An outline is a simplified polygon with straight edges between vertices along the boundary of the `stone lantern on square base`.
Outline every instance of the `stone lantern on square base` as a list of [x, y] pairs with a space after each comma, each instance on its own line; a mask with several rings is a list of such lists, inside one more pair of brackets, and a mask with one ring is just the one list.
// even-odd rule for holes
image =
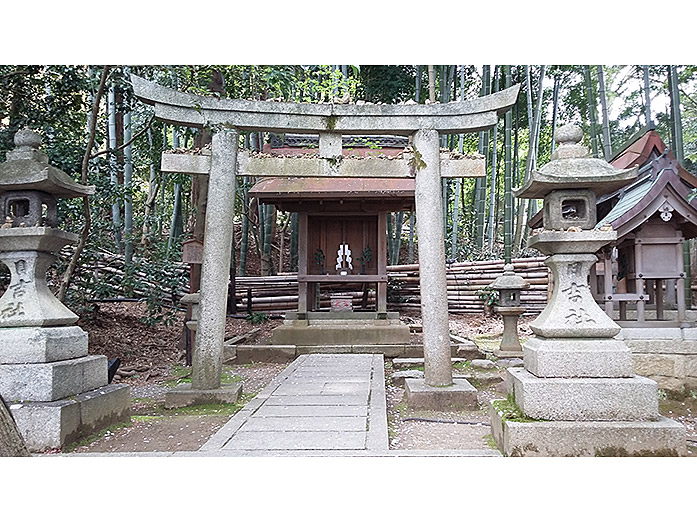
[[521, 290], [529, 288], [529, 284], [520, 276], [516, 275], [512, 264], [505, 264], [504, 269], [504, 274], [495, 280], [490, 287], [498, 291], [499, 295], [498, 305], [494, 310], [503, 317], [504, 328], [500, 346], [494, 350], [494, 355], [499, 358], [523, 358], [523, 351], [517, 332], [518, 319], [525, 311], [525, 307], [521, 307]]
[[544, 198], [544, 228], [529, 238], [528, 245], [549, 256], [545, 262], [554, 273], [554, 289], [546, 308], [530, 325], [534, 335], [524, 346], [524, 368], [508, 368], [506, 377], [509, 399], [492, 402], [492, 434], [505, 455], [589, 456], [600, 455], [685, 455], [685, 427], [659, 415], [656, 381], [634, 375], [630, 349], [616, 337], [621, 328], [606, 315], [593, 298], [588, 282], [590, 269], [597, 261], [595, 253], [617, 237], [614, 231], [594, 230], [595, 222], [596, 195], [616, 191], [636, 178], [637, 168], [618, 170], [603, 160], [589, 157], [587, 148], [580, 144], [582, 132], [578, 126], [568, 125], [556, 130], [555, 139], [559, 144], [548, 163], [538, 172], [533, 172], [523, 187], [516, 191], [518, 198]]
[[62, 446], [112, 424], [130, 420], [130, 388], [126, 385], [108, 385], [106, 356], [88, 355], [88, 335], [76, 324], [78, 317], [58, 300], [47, 286], [46, 271], [56, 259], [55, 253], [78, 240], [77, 235], [57, 229], [57, 198], [73, 198], [92, 194], [95, 188], [77, 184], [65, 173], [48, 164], [48, 157], [38, 149], [42, 138], [34, 131], [22, 130], [15, 135], [15, 149], [7, 153], [7, 161], [0, 164], [0, 212], [4, 213], [4, 223], [0, 228], [0, 260], [9, 268], [11, 279], [7, 289], [0, 299], [0, 394], [7, 403], [29, 450], [35, 451]]

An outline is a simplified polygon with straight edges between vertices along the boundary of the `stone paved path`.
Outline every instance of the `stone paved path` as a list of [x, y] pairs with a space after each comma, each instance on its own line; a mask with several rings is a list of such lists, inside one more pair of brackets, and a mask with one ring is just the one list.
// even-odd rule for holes
[[178, 456], [211, 457], [234, 456], [363, 456], [380, 457], [393, 456], [488, 457], [501, 456], [500, 452], [492, 450], [389, 450], [383, 354], [311, 354], [300, 356], [275, 378], [197, 451], [90, 454], [75, 454], [75, 456], [110, 456], [115, 457], [138, 456], [159, 457]]
[[348, 451], [352, 453], [382, 453], [387, 451], [388, 443], [383, 356], [379, 354], [312, 354], [300, 356], [239, 412], [202, 447], [200, 451], [231, 451], [236, 454], [282, 455], [299, 451], [303, 454], [332, 451]]

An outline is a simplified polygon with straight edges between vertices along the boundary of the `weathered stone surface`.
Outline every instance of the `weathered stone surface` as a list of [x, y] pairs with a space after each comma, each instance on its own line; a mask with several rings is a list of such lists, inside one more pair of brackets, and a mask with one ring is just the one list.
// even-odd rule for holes
[[475, 368], [488, 369], [492, 369], [496, 367], [496, 365], [493, 361], [485, 359], [476, 359], [471, 361], [471, 367]]
[[[236, 361], [239, 365], [253, 362], [263, 362], [286, 363], [292, 361], [298, 355], [295, 345], [239, 345], [235, 347]], [[230, 351], [225, 351], [226, 357], [230, 355]]]
[[425, 367], [425, 383], [433, 388], [452, 385], [452, 376], [448, 314], [446, 271], [441, 201], [441, 187], [439, 163], [439, 139], [438, 132], [434, 130], [420, 130], [415, 133], [413, 142], [416, 170], [415, 192], [416, 218], [419, 225], [420, 248], [419, 252], [422, 319]]
[[522, 368], [508, 368], [507, 372], [517, 404], [528, 417], [545, 420], [572, 421], [655, 420], [659, 417], [658, 409], [657, 386], [655, 381], [639, 376], [628, 378], [539, 378]]
[[73, 359], [47, 363], [15, 364], [0, 364], [0, 394], [8, 401], [33, 401], [50, 402], [105, 386], [107, 382], [107, 357], [98, 355], [94, 355]]
[[191, 384], [184, 383], [179, 385], [172, 390], [167, 392], [165, 396], [165, 408], [169, 409], [195, 405], [229, 403], [236, 403], [239, 398], [242, 388], [240, 384], [224, 385], [219, 388], [208, 390], [192, 388]]
[[61, 447], [114, 424], [130, 420], [130, 387], [123, 384], [111, 384], [78, 395], [70, 398], [49, 402], [14, 403], [10, 407], [13, 415], [30, 451], [39, 452], [49, 448]]
[[403, 386], [406, 379], [424, 379], [424, 372], [419, 370], [401, 370], [393, 373], [391, 377], [393, 385]]
[[547, 338], [535, 337], [527, 341], [524, 347], [525, 368], [534, 375], [540, 377], [631, 377], [634, 373], [632, 369], [632, 355], [630, 349], [621, 341], [612, 339]]
[[[610, 338], [620, 333], [620, 328], [595, 302], [586, 279], [591, 266], [597, 262], [595, 254], [555, 254], [544, 261], [553, 270], [555, 285], [549, 302], [541, 314], [528, 325], [537, 336], [549, 338]], [[559, 233], [570, 235], [583, 234], [581, 233]], [[592, 247], [585, 246], [586, 252], [590, 251]]]
[[21, 327], [0, 329], [0, 364], [33, 363], [44, 363], [87, 356], [88, 350], [88, 334], [78, 326], [68, 326], [64, 327]]
[[[212, 158], [206, 214], [204, 256], [202, 267], [200, 298], [199, 320], [196, 333], [192, 364], [192, 388], [204, 391], [216, 389], [220, 386], [227, 300], [227, 284], [229, 280], [233, 225], [229, 217], [230, 210], [234, 208], [236, 185], [236, 176], [235, 169], [239, 138], [237, 131], [222, 130], [214, 134], [212, 140]], [[190, 391], [183, 394], [194, 399]], [[208, 397], [203, 393], [202, 398]]]
[[48, 156], [43, 152], [39, 150], [42, 140], [41, 136], [33, 130], [23, 129], [16, 133], [14, 138], [16, 149], [6, 152], [6, 161], [0, 164], [0, 179], [2, 179], [3, 189], [12, 191], [27, 190], [42, 191], [61, 198], [70, 198], [94, 194], [95, 186], [87, 186], [77, 183], [66, 173], [48, 163]]
[[505, 359], [499, 359], [496, 363], [497, 366], [503, 368], [523, 366], [525, 362], [519, 358], [513, 358], [509, 359], [507, 358]]
[[[70, 325], [75, 323], [78, 317], [57, 299], [49, 289], [46, 282], [46, 272], [56, 258], [52, 253], [27, 250], [12, 250], [11, 241], [14, 237], [7, 236], [10, 232], [34, 230], [31, 238], [45, 239], [51, 236], [48, 232], [41, 232], [42, 228], [12, 228], [10, 229], [0, 229], [0, 260], [10, 269], [11, 279], [10, 285], [0, 299], [0, 327], [49, 326]], [[46, 231], [55, 231], [53, 228]]]
[[155, 105], [156, 116], [161, 119], [195, 127], [200, 127], [207, 124], [226, 124], [241, 130], [252, 130], [263, 129], [274, 132], [307, 132], [328, 131], [345, 134], [362, 134], [366, 132], [387, 132], [391, 134], [409, 134], [422, 128], [429, 128], [445, 133], [473, 132], [489, 128], [496, 124], [498, 114], [503, 114], [515, 103], [520, 86], [515, 86], [487, 96], [444, 104], [385, 105], [317, 104], [221, 99], [178, 92], [131, 74], [131, 80], [136, 96], [146, 103]]
[[359, 449], [364, 449], [366, 445], [366, 432], [322, 431], [288, 431], [266, 432], [261, 433], [239, 431], [225, 445], [222, 450], [243, 449], [276, 450]]
[[470, 410], [478, 408], [477, 395], [477, 390], [465, 379], [459, 378], [455, 378], [452, 385], [445, 387], [433, 387], [426, 384], [425, 380], [413, 379], [405, 379], [405, 399], [408, 405], [416, 409], [431, 410], [456, 410], [461, 409]]
[[686, 456], [685, 427], [672, 419], [661, 417], [654, 421], [612, 421], [596, 422], [580, 421], [502, 422], [502, 415], [491, 405], [492, 434], [499, 448], [505, 456], [563, 456], [567, 457], [590, 456]]
[[368, 345], [388, 345], [409, 344], [410, 335], [408, 326], [403, 324], [376, 324], [372, 321], [368, 322], [344, 320], [336, 320], [336, 323], [310, 324], [306, 326], [288, 325], [281, 325], [273, 331], [272, 344], [285, 345], [309, 346]]
[[365, 432], [366, 428], [367, 417], [355, 416], [357, 417], [298, 417], [291, 420], [290, 421], [284, 418], [270, 417], [265, 417], [251, 418], [240, 428], [240, 432], [247, 432], [252, 431], [263, 434], [258, 434], [259, 438], [264, 438], [266, 432], [329, 432], [333, 431], [352, 432]]
[[678, 359], [682, 357], [677, 355], [653, 354], [635, 354], [633, 357], [634, 367], [634, 371], [638, 374], [645, 376], [659, 375], [673, 377], [681, 377], [685, 374], [682, 372], [678, 372], [678, 367], [682, 367], [681, 362], [678, 364]]
[[[394, 358], [392, 361], [393, 367], [396, 369], [403, 369], [416, 366], [424, 366], [424, 357], [405, 357], [403, 358]], [[452, 358], [451, 360], [453, 364], [458, 363], [462, 363], [469, 360], [463, 358]]]

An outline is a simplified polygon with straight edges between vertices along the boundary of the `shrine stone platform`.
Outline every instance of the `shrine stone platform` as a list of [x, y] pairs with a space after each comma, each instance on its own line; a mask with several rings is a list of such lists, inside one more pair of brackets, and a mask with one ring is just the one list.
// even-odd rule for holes
[[366, 345], [404, 345], [410, 343], [410, 332], [408, 326], [400, 322], [398, 313], [392, 312], [380, 314], [373, 312], [308, 312], [303, 319], [296, 313], [286, 313], [285, 323], [274, 330], [271, 342], [276, 345], [315, 346]]

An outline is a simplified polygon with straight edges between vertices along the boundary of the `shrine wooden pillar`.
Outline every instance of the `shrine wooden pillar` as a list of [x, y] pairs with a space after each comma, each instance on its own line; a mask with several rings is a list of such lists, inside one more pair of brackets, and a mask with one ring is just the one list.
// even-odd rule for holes
[[306, 277], [308, 273], [308, 212], [298, 212], [298, 236], [299, 240], [298, 245], [298, 309], [297, 320], [306, 319], [308, 310], [308, 282], [302, 277]]
[[[387, 276], [387, 257], [386, 212], [381, 210], [378, 214], [377, 227], [378, 227], [377, 236], [378, 240], [377, 243], [377, 260], [378, 276]], [[387, 311], [387, 281], [377, 281], [377, 307], [378, 319], [386, 319]]]

